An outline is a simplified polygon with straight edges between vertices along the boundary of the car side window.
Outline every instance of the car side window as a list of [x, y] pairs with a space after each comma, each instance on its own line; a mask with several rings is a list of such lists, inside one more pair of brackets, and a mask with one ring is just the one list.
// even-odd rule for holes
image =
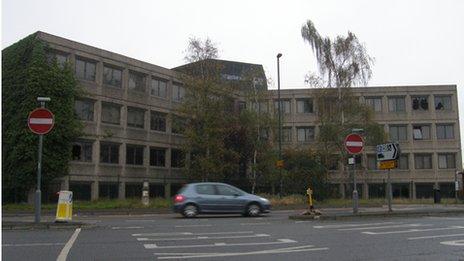
[[215, 195], [215, 193], [213, 185], [208, 185], [204, 184], [206, 185], [198, 185], [195, 187], [196, 191], [198, 194], [209, 195]]
[[227, 196], [242, 195], [239, 191], [230, 187], [222, 185], [217, 185], [216, 187], [218, 191], [218, 194], [221, 195]]

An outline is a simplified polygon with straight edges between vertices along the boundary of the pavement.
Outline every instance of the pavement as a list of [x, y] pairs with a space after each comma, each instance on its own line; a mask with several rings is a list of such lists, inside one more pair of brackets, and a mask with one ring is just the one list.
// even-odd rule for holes
[[[352, 208], [338, 208], [326, 207], [317, 209], [321, 214], [320, 216], [308, 215], [302, 214], [307, 210], [303, 208], [295, 208], [295, 206], [291, 206], [286, 209], [273, 210], [276, 211], [284, 211], [288, 212], [288, 218], [292, 220], [339, 220], [348, 219], [371, 218], [406, 217], [439, 216], [464, 215], [464, 204], [455, 204], [445, 205], [437, 204], [429, 205], [392, 205], [392, 212], [388, 211], [388, 205], [373, 207], [362, 207], [358, 208], [358, 213], [354, 214]], [[43, 212], [40, 223], [36, 224], [34, 221], [34, 214], [30, 212], [22, 212], [14, 213], [12, 212], [2, 213], [2, 230], [41, 229], [60, 229], [83, 228], [91, 228], [99, 225], [92, 221], [97, 217], [106, 216], [124, 216], [157, 215], [161, 215], [171, 213], [170, 209], [115, 209], [113, 210], [93, 210], [77, 211], [73, 216], [73, 220], [69, 222], [64, 222], [56, 223], [54, 213], [50, 212]]]

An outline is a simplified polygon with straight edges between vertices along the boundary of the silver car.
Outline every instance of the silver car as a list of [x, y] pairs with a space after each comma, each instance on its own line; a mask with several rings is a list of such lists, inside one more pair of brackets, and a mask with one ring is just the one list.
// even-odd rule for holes
[[178, 194], [174, 196], [174, 203], [173, 208], [174, 212], [179, 213], [186, 217], [194, 217], [202, 213], [215, 214], [238, 213], [247, 216], [258, 216], [262, 213], [269, 212], [271, 205], [267, 199], [251, 194], [245, 192], [233, 186], [222, 183], [217, 183], [208, 182], [204, 183], [194, 183], [188, 184], [179, 190]]

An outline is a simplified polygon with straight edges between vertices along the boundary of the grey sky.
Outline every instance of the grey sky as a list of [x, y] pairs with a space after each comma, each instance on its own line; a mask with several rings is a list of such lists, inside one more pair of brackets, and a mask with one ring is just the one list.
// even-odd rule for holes
[[[189, 37], [196, 36], [202, 38], [209, 37], [219, 45], [221, 59], [263, 64], [268, 78], [276, 79], [276, 54], [281, 51], [281, 88], [296, 88], [303, 87], [304, 76], [309, 70], [316, 71], [315, 60], [309, 47], [301, 38], [300, 28], [308, 18], [313, 21], [321, 34], [333, 37], [352, 30], [366, 46], [368, 51], [376, 60], [370, 85], [458, 84], [458, 88], [464, 87], [464, 1], [457, 0], [415, 1], [401, 0], [375, 1], [371, 0], [341, 1], [260, 1], [254, 0], [212, 1], [145, 1], [137, 0], [125, 1], [113, 0], [109, 1], [83, 0], [75, 1], [53, 0], [2, 0], [2, 44], [3, 48], [34, 32], [39, 30], [169, 68], [183, 64], [183, 54]], [[459, 103], [462, 124], [464, 103]], [[460, 102], [464, 97], [462, 91], [458, 91]]]

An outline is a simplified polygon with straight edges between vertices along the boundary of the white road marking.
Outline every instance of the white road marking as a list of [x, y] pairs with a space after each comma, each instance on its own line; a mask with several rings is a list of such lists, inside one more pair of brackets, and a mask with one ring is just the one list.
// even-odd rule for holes
[[[325, 228], [338, 228], [351, 227], [368, 226], [377, 225], [396, 224], [403, 224], [400, 222], [401, 223], [395, 222], [382, 222], [378, 223], [354, 223], [350, 224], [332, 225], [318, 226], [314, 226], [312, 227], [318, 229]], [[314, 222], [312, 221], [300, 221], [301, 222]], [[300, 222], [298, 221], [296, 221], [296, 222]]]
[[153, 220], [149, 219], [151, 220], [141, 219], [128, 219], [130, 220], [125, 220], [125, 222], [155, 222], [158, 220]]
[[372, 232], [366, 231], [368, 232], [363, 232], [361, 233], [372, 235], [378, 235], [393, 234], [408, 233], [421, 232], [434, 231], [445, 230], [460, 229], [464, 229], [464, 227], [457, 226], [453, 226], [451, 227], [440, 228], [424, 229], [412, 229], [399, 231], [395, 231], [377, 232]]
[[240, 225], [268, 225], [271, 223], [267, 222], [262, 222], [258, 223], [240, 223]]
[[207, 224], [203, 224], [201, 225], [177, 225], [174, 227], [179, 228], [194, 227], [209, 227], [213, 225]]
[[187, 235], [213, 235], [232, 234], [246, 234], [253, 233], [253, 231], [232, 231], [228, 232], [212, 232], [202, 233], [186, 232], [182, 232], [162, 233], [145, 233], [133, 234], [131, 235], [135, 237], [144, 236], [168, 236]]
[[111, 228], [115, 230], [128, 229], [141, 229], [145, 227], [135, 226], [130, 226], [128, 227], [113, 227]]
[[353, 228], [337, 229], [340, 231], [350, 231], [361, 230], [380, 229], [396, 228], [409, 227], [416, 227], [429, 226], [433, 226], [430, 224], [404, 224], [400, 225], [383, 226], [371, 227], [363, 227]]
[[434, 216], [430, 217], [427, 218], [431, 219], [439, 219], [454, 220], [464, 220], [464, 217], [437, 217], [439, 216], [435, 217]]
[[284, 248], [268, 250], [256, 251], [246, 252], [242, 252], [220, 253], [200, 254], [186, 255], [182, 253], [179, 253], [180, 255], [175, 256], [174, 253], [155, 253], [155, 255], [168, 255], [170, 256], [158, 257], [158, 259], [187, 259], [191, 258], [222, 257], [234, 256], [257, 255], [268, 254], [289, 253], [298, 252], [317, 251], [321, 251], [330, 249], [326, 247], [322, 248], [313, 248], [312, 249], [313, 245], [308, 245], [304, 246], [289, 248]]
[[453, 241], [446, 241], [440, 242], [440, 244], [454, 246], [464, 246], [464, 240], [455, 240]]
[[157, 248], [158, 249], [165, 248], [163, 249], [182, 248], [189, 248], [208, 247], [229, 246], [248, 246], [263, 245], [284, 244], [293, 243], [297, 243], [297, 241], [289, 239], [278, 239], [278, 241], [274, 242], [266, 242], [244, 243], [223, 243], [225, 242], [211, 244], [199, 245], [186, 245], [164, 246], [158, 246], [155, 244], [144, 244], [145, 249], [153, 249]]
[[70, 250], [78, 236], [81, 230], [81, 228], [77, 228], [71, 237], [62, 250], [59, 255], [57, 259], [57, 261], [66, 261], [67, 257], [68, 254]]
[[55, 246], [64, 245], [64, 243], [24, 243], [20, 244], [3, 244], [2, 247], [20, 247], [37, 246]]
[[412, 240], [427, 239], [439, 238], [450, 237], [460, 236], [464, 236], [464, 234], [447, 234], [445, 235], [438, 235], [430, 236], [414, 237], [408, 238], [408, 240]]
[[148, 238], [137, 238], [138, 241], [164, 241], [191, 240], [220, 239], [228, 239], [247, 238], [265, 237], [269, 237], [271, 235], [265, 234], [257, 234], [253, 235], [235, 236], [221, 236], [217, 237], [201, 236], [185, 238], [158, 238], [154, 239]]

